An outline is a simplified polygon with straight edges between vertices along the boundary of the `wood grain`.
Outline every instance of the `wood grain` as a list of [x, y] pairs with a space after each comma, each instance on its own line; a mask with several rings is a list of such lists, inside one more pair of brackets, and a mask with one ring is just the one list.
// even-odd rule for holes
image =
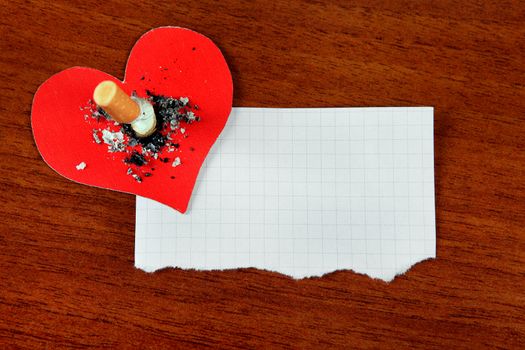
[[[525, 348], [525, 4], [520, 1], [295, 1], [182, 1], [166, 3], [145, 1], [35, 1], [4, 1], [0, 7], [0, 196], [2, 223], [0, 230], [0, 348], [121, 347], [144, 348], [405, 348]], [[128, 52], [141, 33], [160, 25], [177, 25], [191, 28], [210, 37], [222, 48], [234, 75], [235, 106], [315, 107], [324, 106], [435, 106], [435, 157], [436, 161], [437, 259], [419, 264], [389, 285], [345, 270], [322, 277], [296, 281], [278, 274], [251, 269], [221, 272], [200, 272], [171, 269], [149, 275], [133, 267], [134, 223], [134, 196], [74, 184], [56, 174], [42, 161], [33, 142], [30, 124], [31, 100], [38, 86], [49, 76], [71, 66], [90, 66], [122, 78]]]

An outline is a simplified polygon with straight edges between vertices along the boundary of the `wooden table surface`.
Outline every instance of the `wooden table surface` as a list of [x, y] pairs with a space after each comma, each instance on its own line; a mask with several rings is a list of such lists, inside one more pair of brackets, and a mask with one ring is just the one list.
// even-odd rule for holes
[[[0, 179], [1, 226], [0, 233], [0, 348], [39, 348], [43, 347], [220, 348], [524, 348], [525, 340], [525, 4], [520, 1], [376, 1], [278, 1], [180, 1], [167, 3], [142, 1], [5, 1], [0, 7], [0, 164], [2, 171]], [[212, 38], [223, 51], [233, 74], [235, 93], [234, 106], [299, 107], [348, 106], [435, 106], [435, 170], [437, 233], [437, 259], [421, 263], [389, 284], [347, 271], [333, 273], [323, 277], [297, 281], [279, 274], [250, 269], [221, 272], [200, 272], [172, 269], [150, 274], [133, 268], [135, 196], [78, 185], [61, 177], [43, 162], [34, 144], [30, 124], [31, 101], [38, 86], [51, 75], [71, 66], [89, 66], [122, 78], [129, 51], [142, 32], [161, 25], [187, 26]]]

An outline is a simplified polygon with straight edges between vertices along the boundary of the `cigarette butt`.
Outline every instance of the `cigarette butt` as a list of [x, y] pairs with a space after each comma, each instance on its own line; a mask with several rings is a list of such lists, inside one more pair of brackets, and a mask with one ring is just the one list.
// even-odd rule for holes
[[128, 124], [132, 122], [140, 115], [141, 111], [140, 106], [127, 95], [117, 84], [112, 81], [107, 80], [98, 84], [95, 89], [93, 95], [94, 100], [97, 105], [105, 110], [114, 120], [120, 123], [126, 123]]

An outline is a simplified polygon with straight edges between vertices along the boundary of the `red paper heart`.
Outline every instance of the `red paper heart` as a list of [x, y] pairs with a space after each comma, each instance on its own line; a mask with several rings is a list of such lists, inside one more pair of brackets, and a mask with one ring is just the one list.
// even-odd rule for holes
[[[98, 70], [81, 67], [70, 68], [53, 76], [43, 83], [35, 94], [32, 109], [32, 127], [36, 144], [43, 158], [50, 167], [66, 178], [84, 184], [135, 194], [153, 199], [168, 205], [181, 212], [186, 211], [197, 176], [206, 155], [224, 127], [232, 108], [233, 88], [231, 75], [223, 55], [211, 40], [202, 35], [187, 29], [172, 27], [163, 27], [149, 31], [140, 38], [133, 48], [127, 63], [124, 82]], [[187, 125], [185, 135], [180, 135], [180, 147], [174, 152], [161, 155], [171, 159], [167, 164], [157, 159], [145, 166], [152, 175], [140, 183], [126, 173], [128, 167], [123, 161], [125, 153], [108, 153], [106, 145], [95, 143], [92, 136], [93, 128], [85, 119], [86, 111], [82, 109], [92, 97], [93, 90], [102, 80], [113, 80], [128, 93], [135, 91], [141, 97], [146, 97], [146, 89], [165, 96], [188, 97], [192, 103], [199, 106], [198, 115], [201, 121]], [[182, 162], [180, 166], [172, 167], [170, 161], [178, 156]], [[83, 170], [77, 170], [75, 166], [83, 162], [88, 166]]]

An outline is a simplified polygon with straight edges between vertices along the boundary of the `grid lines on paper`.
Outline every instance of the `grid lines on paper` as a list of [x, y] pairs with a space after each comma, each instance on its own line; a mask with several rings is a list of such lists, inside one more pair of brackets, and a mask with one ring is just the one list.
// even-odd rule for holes
[[204, 269], [218, 269], [244, 267], [255, 267], [287, 273], [295, 277], [313, 276], [340, 269], [349, 269], [387, 279], [416, 261], [435, 255], [434, 175], [433, 168], [433, 117], [431, 108], [348, 108], [292, 109], [236, 108], [204, 164], [198, 179], [188, 213], [184, 215], [153, 201], [137, 198], [136, 265], [150, 271], [165, 266]]

